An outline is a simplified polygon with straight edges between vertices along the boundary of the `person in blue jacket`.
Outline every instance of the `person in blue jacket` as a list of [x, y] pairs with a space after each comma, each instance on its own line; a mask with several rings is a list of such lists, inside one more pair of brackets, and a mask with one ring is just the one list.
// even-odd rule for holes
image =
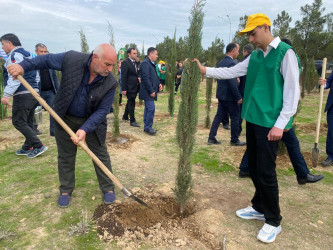
[[162, 89], [162, 85], [159, 82], [159, 78], [158, 78], [154, 63], [158, 57], [158, 52], [155, 47], [150, 47], [147, 51], [147, 56], [145, 60], [141, 63], [140, 68], [141, 83], [139, 95], [139, 98], [144, 101], [145, 106], [144, 111], [144, 132], [150, 135], [155, 135], [158, 130], [152, 129], [155, 110], [155, 103], [153, 102], [157, 100], [157, 95], [158, 91]]

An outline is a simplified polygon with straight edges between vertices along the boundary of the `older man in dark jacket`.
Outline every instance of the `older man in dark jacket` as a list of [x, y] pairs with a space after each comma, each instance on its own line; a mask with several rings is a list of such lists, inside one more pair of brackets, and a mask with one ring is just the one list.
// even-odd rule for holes
[[[218, 100], [218, 108], [217, 113], [212, 124], [208, 140], [208, 144], [220, 144], [221, 142], [216, 139], [217, 130], [224, 116], [224, 112], [228, 112], [230, 116], [231, 122], [231, 139], [230, 144], [233, 146], [243, 146], [247, 144], [244, 142], [240, 142], [238, 138], [240, 113], [239, 104], [243, 103], [242, 102], [242, 97], [239, 91], [237, 79], [233, 78], [228, 80], [217, 80], [217, 88], [216, 97]], [[235, 43], [229, 43], [226, 48], [226, 56], [218, 63], [217, 67], [231, 67], [236, 65], [236, 59], [239, 53], [239, 45]]]
[[157, 100], [157, 94], [159, 89], [161, 90], [162, 86], [159, 82], [159, 78], [158, 78], [154, 63], [158, 57], [158, 53], [156, 48], [150, 47], [147, 51], [147, 57], [141, 64], [140, 69], [141, 83], [139, 95], [139, 99], [144, 100], [145, 105], [144, 114], [144, 130], [147, 134], [152, 135], [156, 134], [157, 130], [152, 128], [155, 110], [155, 105], [154, 101]]
[[[114, 48], [108, 44], [101, 44], [94, 50], [92, 54], [87, 54], [74, 51], [70, 51], [58, 54], [49, 54], [26, 60], [19, 64], [13, 65], [7, 69], [14, 77], [26, 71], [49, 68], [62, 71], [62, 76], [60, 88], [54, 102], [54, 110], [67, 124], [77, 134], [77, 139], [71, 138], [62, 128], [58, 123], [55, 127], [55, 135], [58, 151], [58, 168], [60, 184], [60, 195], [58, 199], [58, 204], [61, 208], [69, 206], [70, 198], [75, 186], [75, 160], [79, 141], [85, 141], [90, 149], [104, 164], [111, 172], [111, 163], [105, 142], [107, 127], [106, 117], [112, 105], [117, 84], [115, 77], [111, 73], [117, 58]], [[110, 204], [115, 200], [114, 187], [113, 183], [98, 166], [94, 163], [95, 169], [101, 190], [104, 194], [104, 204]]]

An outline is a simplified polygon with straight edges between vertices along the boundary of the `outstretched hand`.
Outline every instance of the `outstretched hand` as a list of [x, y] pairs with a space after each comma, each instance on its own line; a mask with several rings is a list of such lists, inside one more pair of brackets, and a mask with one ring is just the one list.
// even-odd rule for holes
[[12, 64], [8, 66], [7, 69], [8, 73], [14, 77], [12, 78], [15, 78], [19, 75], [23, 75], [22, 76], [24, 75], [24, 70], [21, 65], [17, 64]]
[[198, 59], [194, 58], [192, 61], [192, 62], [196, 62], [198, 64], [199, 70], [201, 74], [206, 74], [206, 67], [201, 65], [200, 61]]

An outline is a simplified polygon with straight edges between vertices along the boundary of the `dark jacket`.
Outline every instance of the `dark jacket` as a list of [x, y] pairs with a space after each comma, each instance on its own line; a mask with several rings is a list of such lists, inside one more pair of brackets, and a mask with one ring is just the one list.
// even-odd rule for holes
[[326, 112], [331, 108], [333, 108], [333, 71], [330, 76], [327, 79], [326, 85], [326, 89], [330, 88], [330, 90], [327, 100], [325, 108], [325, 112]]
[[[155, 65], [151, 62], [149, 58], [148, 57], [141, 63], [140, 68], [141, 84], [140, 88], [139, 97], [141, 100], [148, 101], [157, 100], [157, 94], [159, 86], [159, 79], [156, 72]], [[155, 98], [150, 97], [150, 94], [155, 92]]]
[[[62, 68], [62, 76], [60, 88], [54, 102], [54, 109], [60, 117], [64, 116], [77, 90], [80, 85], [86, 69], [90, 55], [74, 51], [70, 51], [65, 54], [63, 59]], [[118, 83], [116, 79], [113, 74], [109, 74], [108, 76], [104, 77], [95, 83], [93, 84], [88, 96], [86, 109], [88, 117], [93, 114], [98, 107], [104, 96], [110, 91], [114, 91]], [[107, 127], [107, 122], [105, 117], [104, 121], [99, 124], [96, 129], [95, 132], [102, 146], [105, 143]]]
[[[59, 82], [57, 78], [57, 76], [55, 70], [49, 69], [50, 78], [51, 80], [54, 92], [57, 93], [57, 92], [59, 88]], [[42, 88], [41, 89], [41, 85], [42, 83], [40, 78], [39, 86], [40, 92]], [[40, 72], [39, 70], [39, 74], [40, 76]]]
[[[68, 51], [68, 52], [56, 54], [50, 54], [39, 56], [29, 60], [24, 60], [20, 64], [25, 71], [49, 68], [49, 69], [60, 70], [62, 73], [62, 77], [60, 87], [54, 101], [53, 107], [55, 112], [62, 118], [65, 116], [75, 96], [77, 91], [81, 85], [86, 73], [89, 69], [88, 64], [89, 58], [93, 55], [74, 51]], [[86, 105], [86, 115], [89, 121], [89, 128], [87, 127], [85, 131], [91, 132], [95, 132], [101, 144], [105, 144], [107, 124], [106, 121], [106, 116], [109, 112], [110, 108], [112, 104], [116, 88], [118, 83], [114, 75], [111, 73], [104, 77], [100, 77], [92, 84], [88, 94]], [[85, 126], [88, 121], [87, 121], [82, 125]]]
[[[239, 91], [243, 99], [244, 95], [244, 94], [246, 79], [246, 75], [240, 77], [240, 82], [238, 86]], [[243, 61], [251, 54], [247, 54], [242, 61]]]
[[[137, 93], [138, 89], [138, 73], [133, 63], [130, 58], [128, 58], [122, 62], [121, 67], [121, 81], [122, 91], [125, 91], [133, 93]], [[135, 64], [137, 63], [135, 62], [134, 62]]]
[[[243, 98], [242, 97], [238, 89], [238, 83], [236, 78], [232, 78], [234, 79], [222, 80], [217, 80], [217, 87], [216, 98], [221, 100], [228, 101], [234, 101], [236, 102]], [[228, 67], [228, 68], [233, 66], [237, 64], [236, 63], [230, 56], [226, 56], [218, 63], [217, 67]]]

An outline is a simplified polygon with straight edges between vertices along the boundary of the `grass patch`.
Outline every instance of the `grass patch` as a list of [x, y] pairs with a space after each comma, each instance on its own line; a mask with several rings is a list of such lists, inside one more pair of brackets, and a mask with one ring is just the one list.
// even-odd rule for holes
[[211, 153], [209, 149], [205, 148], [200, 148], [200, 149], [192, 154], [192, 163], [195, 164], [199, 164], [204, 167], [205, 170], [215, 172], [226, 172], [233, 171], [234, 167], [225, 162], [220, 162], [217, 153]]

